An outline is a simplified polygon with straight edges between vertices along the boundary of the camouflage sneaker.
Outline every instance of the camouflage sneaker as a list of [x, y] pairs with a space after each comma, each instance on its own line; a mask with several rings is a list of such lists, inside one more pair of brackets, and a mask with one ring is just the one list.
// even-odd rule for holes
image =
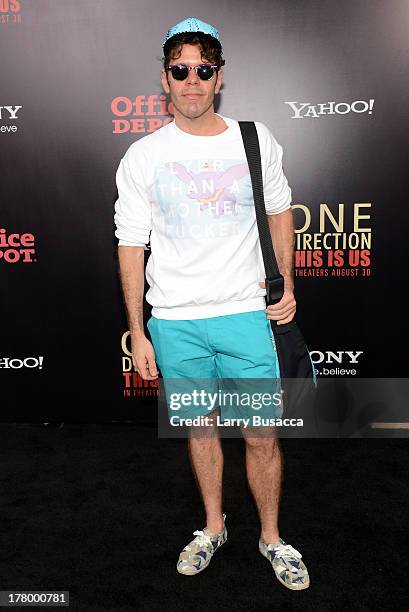
[[[214, 553], [220, 546], [226, 542], [227, 538], [227, 531], [224, 525], [224, 530], [219, 533], [212, 533], [205, 527], [202, 532], [198, 530], [192, 533], [196, 536], [182, 551], [177, 562], [177, 569], [179, 573], [186, 575], [194, 575], [205, 569], [209, 564]], [[223, 513], [223, 520], [225, 521], [226, 515]]]
[[289, 589], [298, 590], [304, 589], [308, 587], [310, 583], [307, 569], [303, 561], [301, 561], [302, 554], [291, 546], [286, 544], [280, 537], [279, 542], [274, 544], [267, 545], [261, 538], [259, 542], [259, 549], [262, 555], [266, 557], [271, 563], [277, 577], [280, 582]]

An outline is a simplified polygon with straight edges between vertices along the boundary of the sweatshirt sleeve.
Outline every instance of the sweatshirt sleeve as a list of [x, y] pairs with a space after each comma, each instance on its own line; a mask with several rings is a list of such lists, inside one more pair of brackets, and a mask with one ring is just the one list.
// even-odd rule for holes
[[276, 140], [270, 131], [265, 125], [257, 122], [262, 159], [265, 165], [264, 175], [264, 195], [266, 214], [277, 214], [283, 212], [291, 207], [292, 193], [282, 166], [283, 148]]
[[115, 235], [118, 239], [118, 245], [133, 246], [144, 246], [149, 242], [149, 238], [152, 225], [151, 220], [151, 206], [142, 171], [142, 163], [132, 163], [132, 171], [129, 165], [128, 155], [125, 155], [121, 160], [116, 173], [116, 181], [118, 192], [118, 198], [115, 203], [115, 208], [114, 221], [116, 226]]

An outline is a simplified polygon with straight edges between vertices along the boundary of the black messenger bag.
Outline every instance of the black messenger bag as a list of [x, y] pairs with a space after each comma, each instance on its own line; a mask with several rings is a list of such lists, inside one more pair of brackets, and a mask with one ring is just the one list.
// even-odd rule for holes
[[[277, 325], [276, 321], [270, 320], [271, 327], [273, 332], [279, 361], [284, 410], [283, 417], [302, 417], [312, 408], [317, 384], [315, 371], [308, 349], [301, 332], [295, 320], [283, 325]], [[279, 302], [283, 295], [284, 289], [284, 279], [279, 271], [272, 243], [265, 207], [263, 190], [262, 169], [258, 136], [255, 124], [251, 121], [239, 121], [239, 123], [249, 167], [252, 185], [256, 216], [266, 276], [265, 282], [266, 290], [266, 306]]]

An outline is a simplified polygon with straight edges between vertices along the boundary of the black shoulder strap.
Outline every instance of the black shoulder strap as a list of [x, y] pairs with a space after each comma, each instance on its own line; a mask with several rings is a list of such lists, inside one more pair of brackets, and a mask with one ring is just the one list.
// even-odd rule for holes
[[238, 121], [241, 132], [251, 177], [256, 217], [266, 276], [265, 282], [266, 286], [266, 301], [267, 305], [276, 303], [281, 299], [284, 289], [284, 280], [279, 270], [276, 259], [273, 247], [266, 213], [263, 190], [262, 169], [259, 142], [255, 123], [251, 121]]

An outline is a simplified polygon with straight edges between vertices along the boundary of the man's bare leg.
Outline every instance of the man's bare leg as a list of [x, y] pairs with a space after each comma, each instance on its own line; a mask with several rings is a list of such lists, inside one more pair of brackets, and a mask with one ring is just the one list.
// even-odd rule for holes
[[[218, 434], [217, 427], [214, 422], [213, 427], [191, 427], [189, 441], [189, 453], [192, 466], [204, 504], [207, 522], [207, 527], [211, 532], [216, 533], [223, 531], [224, 525], [222, 509], [222, 486], [223, 464], [223, 455], [220, 438]], [[212, 412], [210, 416], [215, 416], [218, 410]]]
[[278, 439], [270, 427], [264, 436], [260, 435], [260, 427], [257, 432], [242, 429], [246, 447], [246, 465], [248, 482], [258, 509], [261, 525], [261, 534], [264, 541], [269, 544], [277, 542], [279, 538], [278, 521], [278, 516], [283, 470], [283, 460], [281, 447]]

